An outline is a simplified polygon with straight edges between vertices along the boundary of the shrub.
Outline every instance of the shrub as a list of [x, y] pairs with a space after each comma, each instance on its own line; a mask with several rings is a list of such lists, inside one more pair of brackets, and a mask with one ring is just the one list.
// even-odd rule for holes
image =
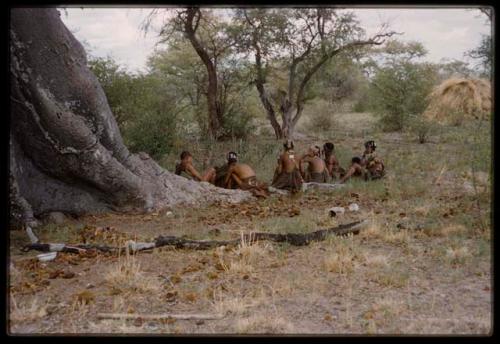
[[404, 129], [412, 115], [418, 116], [423, 113], [427, 107], [428, 101], [428, 96], [432, 90], [434, 83], [434, 72], [433, 67], [427, 64], [420, 64], [409, 62], [404, 62], [392, 65], [381, 68], [376, 75], [372, 83], [371, 96], [375, 112], [380, 116], [380, 124], [383, 130], [388, 131], [399, 131]]
[[123, 135], [125, 142], [132, 152], [136, 152], [143, 151], [147, 153], [155, 159], [161, 158], [164, 154], [168, 154], [175, 145], [177, 140], [179, 139], [178, 126], [176, 122], [176, 116], [169, 112], [153, 111], [145, 113], [124, 129]]
[[437, 67], [430, 63], [419, 62], [415, 59], [425, 56], [427, 52], [420, 42], [410, 42], [406, 43], [395, 41], [388, 41], [382, 52], [386, 56], [381, 59], [382, 62], [374, 62], [375, 68], [375, 74], [371, 81], [369, 90], [370, 102], [374, 111], [380, 118], [379, 124], [384, 131], [400, 131], [405, 128], [411, 115], [418, 116], [424, 112], [429, 102], [429, 95], [437, 81]]
[[423, 144], [427, 142], [430, 135], [434, 134], [437, 128], [435, 124], [426, 119], [421, 116], [410, 116], [408, 122], [407, 128], [409, 132], [417, 137], [419, 143]]
[[309, 106], [306, 114], [309, 120], [306, 126], [306, 129], [312, 132], [325, 131], [329, 131], [335, 128], [334, 109], [332, 105], [328, 102], [324, 100], [318, 100]]

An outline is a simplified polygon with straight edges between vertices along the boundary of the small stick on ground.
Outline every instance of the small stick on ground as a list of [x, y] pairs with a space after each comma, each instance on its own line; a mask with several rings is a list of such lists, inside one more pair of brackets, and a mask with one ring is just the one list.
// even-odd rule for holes
[[100, 313], [96, 316], [100, 319], [132, 319], [155, 320], [171, 319], [184, 320], [218, 320], [224, 318], [224, 315], [202, 314], [139, 314], [116, 313]]

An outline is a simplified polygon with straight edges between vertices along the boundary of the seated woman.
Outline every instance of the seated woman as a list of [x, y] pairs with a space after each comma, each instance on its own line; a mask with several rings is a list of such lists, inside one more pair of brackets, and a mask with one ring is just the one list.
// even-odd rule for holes
[[228, 168], [227, 173], [225, 179], [225, 187], [229, 189], [236, 188], [249, 191], [255, 196], [260, 197], [268, 197], [267, 187], [266, 185], [257, 181], [255, 172], [249, 165], [242, 163], [238, 163], [237, 156], [236, 152], [229, 152], [227, 157], [228, 165], [227, 163]]
[[289, 140], [283, 144], [284, 148], [284, 152], [279, 156], [277, 165], [271, 186], [278, 189], [282, 189], [291, 191], [293, 193], [300, 191], [302, 186], [303, 181], [296, 158], [294, 150], [294, 145], [292, 141]]
[[[329, 174], [325, 164], [324, 160], [320, 158], [320, 147], [312, 145], [308, 150], [308, 152], [299, 159], [299, 166], [301, 173], [304, 178], [305, 182], [326, 183], [329, 181]], [[304, 171], [304, 163], [308, 163], [307, 171]]]
[[333, 181], [338, 178], [342, 178], [345, 174], [345, 170], [340, 166], [339, 162], [336, 157], [334, 151], [334, 144], [330, 142], [326, 142], [323, 146], [324, 160], [328, 171]]
[[363, 177], [367, 180], [373, 180], [382, 178], [385, 174], [385, 167], [381, 159], [377, 156], [375, 152], [376, 146], [375, 142], [373, 140], [365, 142], [365, 150], [362, 157], [353, 157], [351, 167], [347, 172], [344, 177], [341, 178], [340, 183], [344, 183], [346, 180], [352, 176], [358, 176]]
[[365, 151], [362, 157], [364, 162], [366, 171], [365, 176], [365, 180], [373, 180], [382, 178], [385, 174], [385, 168], [384, 164], [380, 158], [375, 154], [376, 145], [374, 141], [367, 141], [365, 144]]
[[193, 158], [190, 152], [186, 151], [183, 151], [180, 156], [181, 161], [176, 166], [175, 170], [175, 174], [180, 175], [185, 174], [184, 176], [189, 179], [193, 179], [199, 181], [203, 181], [208, 182], [214, 184], [215, 182], [216, 172], [214, 168], [210, 168], [201, 175], [193, 166]]

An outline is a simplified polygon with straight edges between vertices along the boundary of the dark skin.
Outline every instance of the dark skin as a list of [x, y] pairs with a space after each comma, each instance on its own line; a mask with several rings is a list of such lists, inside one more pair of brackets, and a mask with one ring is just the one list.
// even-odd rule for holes
[[366, 147], [364, 152], [362, 158], [361, 162], [362, 166], [366, 166], [367, 162], [366, 155], [370, 154], [374, 152], [373, 148], [371, 146], [367, 146], [369, 147]]
[[256, 175], [253, 169], [249, 165], [242, 163], [234, 162], [229, 164], [229, 168], [226, 176], [225, 181], [226, 188], [232, 188], [234, 182], [240, 187], [243, 182], [243, 180], [251, 177], [255, 177]]
[[362, 176], [364, 173], [364, 167], [360, 164], [356, 163], [352, 163], [351, 167], [349, 169], [342, 179], [338, 182], [343, 183], [352, 176]]
[[382, 162], [378, 161], [373, 161], [368, 168], [367, 165], [369, 160], [365, 159], [366, 155], [375, 152], [371, 146], [367, 146], [365, 150], [360, 164], [354, 162], [349, 169], [345, 175], [340, 181], [340, 183], [343, 183], [352, 176], [362, 176], [366, 173], [365, 169], [373, 171], [373, 169], [379, 169], [383, 170], [383, 166]]
[[333, 151], [325, 151], [325, 161], [326, 167], [331, 177], [332, 176], [333, 178], [335, 170], [339, 167], [339, 163]]
[[317, 157], [316, 151], [311, 148], [309, 148], [308, 152], [304, 155], [303, 155], [299, 161], [299, 166], [302, 176], [305, 177], [304, 167], [304, 163], [308, 163], [308, 171], [311, 173], [323, 173], [326, 167], [325, 162], [318, 155]]
[[292, 150], [286, 150], [285, 148], [285, 150], [280, 156], [278, 160], [278, 165], [276, 168], [273, 180], [273, 183], [277, 177], [283, 172], [287, 173], [291, 173], [292, 172], [299, 167], [298, 163], [296, 159], [296, 156]]
[[214, 168], [210, 168], [202, 174], [199, 173], [195, 168], [193, 164], [193, 160], [192, 156], [188, 156], [181, 160], [180, 164], [182, 169], [196, 180], [199, 181], [203, 181], [208, 182], [214, 184], [215, 182], [216, 172]]

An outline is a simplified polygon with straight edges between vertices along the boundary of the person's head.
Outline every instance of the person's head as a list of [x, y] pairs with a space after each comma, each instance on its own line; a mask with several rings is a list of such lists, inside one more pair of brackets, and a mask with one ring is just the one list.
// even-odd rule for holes
[[192, 161], [192, 157], [191, 153], [187, 151], [183, 151], [180, 155], [181, 162], [182, 161]]
[[375, 151], [376, 147], [376, 145], [374, 141], [372, 140], [365, 142], [364, 147], [365, 145], [365, 149], [367, 152], [371, 152]]
[[227, 154], [227, 158], [228, 164], [232, 164], [237, 162], [238, 161], [237, 157], [237, 153], [236, 153], [232, 151]]
[[319, 154], [318, 151], [319, 153], [319, 147], [316, 145], [311, 145], [308, 150], [308, 155], [311, 156], [311, 157]]
[[283, 144], [285, 151], [289, 151], [294, 149], [294, 144], [292, 140], [288, 140]]
[[357, 164], [361, 164], [361, 158], [356, 156], [357, 157], [353, 157], [351, 161], [353, 165], [355, 163]]
[[334, 144], [330, 142], [326, 142], [323, 146], [323, 151], [324, 149], [325, 153], [330, 153], [334, 151]]
[[316, 150], [315, 151], [315, 155], [320, 156], [321, 154], [321, 150], [320, 146], [316, 145], [315, 146]]

